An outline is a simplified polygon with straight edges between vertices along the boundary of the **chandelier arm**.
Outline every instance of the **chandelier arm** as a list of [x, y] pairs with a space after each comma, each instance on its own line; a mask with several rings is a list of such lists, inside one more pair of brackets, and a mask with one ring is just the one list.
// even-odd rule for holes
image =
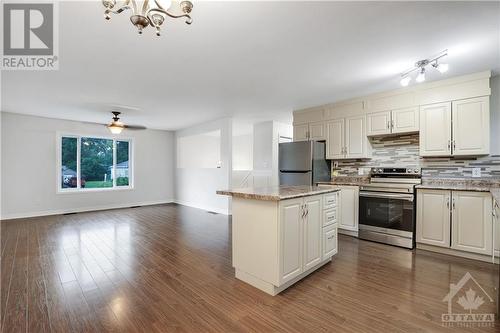
[[189, 14], [185, 14], [177, 15], [170, 13], [166, 10], [162, 9], [153, 8], [149, 10], [147, 16], [150, 21], [153, 22], [151, 18], [151, 13], [154, 12], [160, 13], [168, 16], [172, 18], [180, 18], [185, 17], [186, 19], [185, 23], [187, 24], [191, 24], [192, 23], [192, 19], [190, 15]]
[[115, 14], [119, 14], [126, 10], [132, 10], [132, 8], [128, 5], [124, 5], [116, 10], [112, 10], [108, 8], [108, 9], [105, 10], [104, 14], [107, 15], [111, 13]]

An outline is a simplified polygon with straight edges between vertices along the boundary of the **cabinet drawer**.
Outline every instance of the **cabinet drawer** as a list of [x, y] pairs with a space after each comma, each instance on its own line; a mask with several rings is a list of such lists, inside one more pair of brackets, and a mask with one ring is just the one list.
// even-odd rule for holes
[[337, 205], [338, 192], [334, 192], [334, 193], [325, 194], [324, 197], [324, 203], [323, 207], [326, 211], [326, 209], [330, 209], [336, 207]]
[[337, 236], [337, 228], [335, 225], [331, 225], [333, 226], [323, 228], [323, 251], [322, 256], [323, 260], [327, 259], [336, 254], [337, 252], [338, 239]]
[[331, 209], [324, 212], [323, 225], [324, 227], [329, 225], [337, 223], [337, 209], [335, 208]]

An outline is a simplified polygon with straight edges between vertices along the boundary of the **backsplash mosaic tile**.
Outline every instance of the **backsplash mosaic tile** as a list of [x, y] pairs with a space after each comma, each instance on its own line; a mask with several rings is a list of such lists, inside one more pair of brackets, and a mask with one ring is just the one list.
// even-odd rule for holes
[[468, 178], [472, 177], [472, 169], [477, 167], [481, 168], [481, 178], [500, 178], [500, 155], [492, 155], [484, 157], [472, 158], [451, 158], [447, 157], [437, 158], [421, 158], [419, 155], [419, 133], [397, 136], [373, 138], [370, 139], [372, 147], [372, 159], [368, 160], [361, 160], [339, 161], [337, 172], [340, 176], [357, 175], [359, 168], [366, 168], [365, 173], [369, 171], [368, 169], [374, 167], [391, 167], [398, 166], [422, 169], [422, 177], [427, 178]]

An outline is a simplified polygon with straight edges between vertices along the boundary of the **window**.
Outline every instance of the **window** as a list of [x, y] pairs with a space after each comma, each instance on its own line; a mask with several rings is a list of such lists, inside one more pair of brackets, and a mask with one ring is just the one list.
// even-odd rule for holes
[[59, 169], [60, 174], [58, 187], [60, 191], [64, 192], [69, 191], [99, 190], [108, 189], [132, 188], [132, 181], [130, 163], [132, 141], [128, 140], [119, 140], [108, 138], [103, 138], [80, 136], [64, 135], [60, 137], [59, 155], [60, 161]]

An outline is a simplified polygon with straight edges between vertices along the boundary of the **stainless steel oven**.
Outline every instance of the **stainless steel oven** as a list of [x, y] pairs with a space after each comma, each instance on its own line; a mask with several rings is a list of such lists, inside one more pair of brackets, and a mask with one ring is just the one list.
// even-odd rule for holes
[[370, 184], [362, 186], [360, 190], [359, 207], [359, 238], [365, 239], [413, 249], [415, 242], [414, 238], [415, 228], [415, 195], [414, 186], [420, 183], [420, 173], [418, 169], [395, 168], [373, 168], [372, 175]]

